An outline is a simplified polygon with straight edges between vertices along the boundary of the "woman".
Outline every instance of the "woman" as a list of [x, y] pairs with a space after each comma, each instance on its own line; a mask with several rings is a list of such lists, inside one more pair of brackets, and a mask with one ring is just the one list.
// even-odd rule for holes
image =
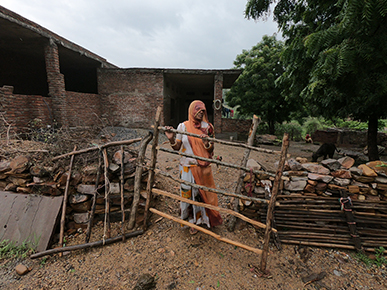
[[[170, 143], [171, 147], [175, 150], [180, 150], [184, 153], [212, 159], [214, 148], [214, 143], [207, 140], [189, 136], [182, 134], [176, 134], [167, 130], [173, 127], [166, 127], [165, 133]], [[211, 188], [215, 188], [215, 185], [210, 162], [198, 160], [194, 158], [185, 157], [181, 157], [179, 166], [181, 179]], [[209, 123], [205, 106], [203, 102], [196, 100], [190, 104], [188, 112], [188, 121], [179, 124], [176, 130], [200, 135], [201, 138], [210, 137], [214, 136], [214, 129], [211, 123]], [[180, 203], [181, 211], [181, 218], [186, 219], [190, 222], [198, 225], [205, 224], [209, 228], [222, 224], [222, 219], [219, 212], [182, 202]], [[181, 184], [181, 196], [192, 200], [206, 203], [217, 206], [219, 202], [215, 193], [195, 188], [185, 184]], [[196, 229], [191, 228], [189, 233], [194, 234], [198, 233]]]

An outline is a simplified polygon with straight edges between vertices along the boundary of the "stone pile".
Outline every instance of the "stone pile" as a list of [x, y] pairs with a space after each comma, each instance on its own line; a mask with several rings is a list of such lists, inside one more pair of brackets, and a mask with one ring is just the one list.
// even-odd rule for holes
[[[338, 159], [327, 159], [317, 163], [310, 163], [304, 158], [290, 159], [286, 162], [274, 212], [274, 219], [281, 241], [296, 243], [316, 243], [322, 247], [324, 242], [328, 245], [327, 241], [334, 241], [335, 245], [353, 245], [354, 234], [349, 232], [349, 224], [356, 227], [363, 245], [373, 247], [380, 246], [387, 247], [387, 223], [385, 219], [387, 215], [387, 163], [382, 161], [369, 162], [358, 166], [354, 166], [355, 160], [349, 156]], [[265, 173], [255, 174], [251, 173], [246, 174], [244, 178], [243, 195], [266, 199], [270, 199], [274, 178]], [[262, 222], [266, 222], [266, 204], [241, 200], [240, 207], [242, 214]], [[350, 203], [351, 211], [343, 211], [345, 201]], [[349, 221], [346, 213], [352, 215], [355, 222]], [[259, 169], [253, 165], [252, 169]], [[343, 195], [348, 198], [343, 200]]]
[[[323, 160], [320, 164], [307, 162], [305, 158], [290, 159], [286, 162], [283, 174], [283, 184], [280, 186], [281, 190], [280, 195], [300, 195], [314, 197], [323, 196], [327, 197], [333, 195], [333, 192], [344, 190], [348, 192], [352, 200], [383, 201], [387, 201], [387, 163], [382, 161], [374, 161], [354, 167], [355, 160], [350, 157], [345, 157], [338, 159], [329, 159]], [[245, 195], [253, 195], [260, 198], [269, 198], [274, 178], [264, 174], [256, 174], [246, 173], [244, 179], [243, 191]]]
[[[49, 196], [59, 196], [64, 194], [69, 170], [69, 166], [65, 167], [53, 166], [43, 166], [35, 163], [26, 155], [20, 155], [11, 160], [4, 160], [0, 161], [0, 190], [10, 192], [25, 194], [33, 194]], [[66, 215], [66, 229], [71, 232], [81, 228], [86, 228], [92, 203], [92, 197], [97, 189], [97, 194], [95, 214], [95, 220], [102, 219], [101, 215], [105, 214], [105, 183], [104, 170], [103, 166], [99, 167], [98, 158], [94, 158], [95, 162], [80, 167], [76, 165], [72, 167], [72, 175], [69, 182], [67, 208]], [[107, 172], [110, 202], [110, 212], [117, 212], [121, 210], [120, 180], [121, 170], [121, 151], [112, 152], [108, 161]], [[133, 151], [124, 151], [124, 203], [125, 209], [129, 209], [132, 203], [134, 188], [134, 179], [137, 162], [137, 152]], [[147, 171], [145, 169], [141, 183], [141, 196], [139, 206], [139, 220], [144, 210], [146, 194]], [[100, 169], [99, 179], [96, 190], [96, 184], [97, 174]]]

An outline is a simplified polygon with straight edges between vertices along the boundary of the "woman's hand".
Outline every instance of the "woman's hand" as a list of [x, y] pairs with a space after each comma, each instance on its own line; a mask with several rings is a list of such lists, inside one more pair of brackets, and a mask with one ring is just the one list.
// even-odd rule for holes
[[206, 138], [209, 136], [205, 134], [201, 134], [200, 136], [202, 139], [203, 144], [204, 144], [205, 147], [209, 147], [210, 146], [210, 142], [206, 139], [204, 139], [202, 138]]
[[174, 143], [175, 141], [176, 133], [174, 132], [170, 132], [169, 130], [174, 128], [171, 126], [165, 126], [165, 134], [167, 138], [168, 138], [171, 143]]

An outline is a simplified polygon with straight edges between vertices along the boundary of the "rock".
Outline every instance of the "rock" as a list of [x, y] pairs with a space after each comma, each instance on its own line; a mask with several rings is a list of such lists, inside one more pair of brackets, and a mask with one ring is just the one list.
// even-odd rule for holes
[[306, 171], [285, 171], [284, 173], [283, 171], [283, 176], [307, 176], [308, 174], [308, 172]]
[[335, 159], [326, 159], [321, 161], [321, 164], [326, 167], [331, 171], [333, 171], [337, 170], [341, 168], [341, 163], [340, 163]]
[[364, 195], [360, 194], [359, 194], [357, 199], [360, 201], [364, 201], [366, 198]]
[[82, 168], [82, 173], [88, 175], [96, 175], [98, 171], [99, 167], [98, 164], [90, 164], [92, 165], [88, 165]]
[[323, 182], [318, 182], [315, 188], [317, 190], [315, 191], [321, 192], [326, 190], [328, 186], [328, 184]]
[[0, 161], [0, 171], [1, 173], [6, 172], [11, 170], [10, 163], [10, 161]]
[[387, 184], [378, 183], [376, 187], [378, 189], [383, 191], [387, 191]]
[[29, 158], [25, 156], [22, 155], [17, 157], [12, 160], [11, 161], [9, 165], [11, 169], [11, 170], [6, 172], [6, 174], [15, 174], [24, 172], [25, 170], [29, 168], [30, 164], [29, 163]]
[[293, 191], [300, 191], [304, 190], [305, 187], [307, 183], [307, 180], [305, 179], [303, 180], [299, 179], [299, 180], [292, 181], [294, 180], [288, 181], [284, 181], [284, 187], [286, 190]]
[[109, 170], [114, 173], [120, 172], [119, 171], [121, 167], [120, 166], [114, 163], [110, 163], [112, 164], [109, 164]]
[[296, 161], [300, 163], [301, 164], [307, 163], [308, 161], [308, 159], [306, 158], [300, 157], [296, 157]]
[[29, 179], [18, 178], [13, 176], [9, 176], [8, 179], [8, 181], [12, 183], [17, 186], [26, 186], [26, 184], [31, 180]]
[[308, 179], [308, 183], [313, 186], [316, 186], [318, 183], [318, 181]]
[[292, 158], [288, 160], [288, 164], [289, 168], [293, 171], [300, 171], [304, 170], [304, 169], [303, 165], [295, 160], [295, 159]]
[[75, 213], [73, 214], [74, 220], [75, 223], [82, 224], [88, 223], [89, 219], [89, 212], [85, 212], [83, 213]]
[[324, 175], [328, 175], [330, 174], [330, 170], [327, 168], [321, 165], [312, 163], [307, 163], [302, 165], [306, 170], [312, 173], [320, 174]]
[[338, 178], [342, 178], [351, 179], [352, 177], [351, 172], [349, 170], [341, 169], [339, 170], [338, 170], [331, 172], [331, 175]]
[[347, 169], [351, 168], [354, 164], [355, 163], [355, 159], [351, 157], [347, 156], [344, 157], [337, 160], [341, 165], [343, 167]]
[[82, 194], [94, 194], [95, 190], [95, 185], [83, 184], [78, 184], [77, 188], [77, 192], [78, 192]]
[[378, 183], [380, 183], [387, 184], [387, 178], [385, 177], [383, 177], [379, 176], [375, 178], [375, 182]]
[[11, 191], [15, 192], [17, 187], [18, 186], [12, 183], [9, 183], [5, 186], [4, 191]]
[[354, 185], [348, 185], [347, 188], [350, 193], [354, 194], [358, 194], [360, 191], [358, 186]]
[[247, 163], [246, 167], [250, 169], [257, 170], [261, 170], [262, 166], [256, 161], [253, 159], [249, 159], [247, 162]]
[[118, 183], [110, 183], [109, 189], [111, 194], [120, 194], [120, 184]]
[[155, 289], [156, 287], [156, 282], [154, 278], [154, 277], [149, 274], [144, 274], [140, 276], [133, 290], [146, 290]]
[[314, 193], [315, 191], [315, 187], [312, 185], [308, 183], [305, 187], [304, 191], [308, 193]]
[[53, 169], [48, 167], [46, 167], [39, 165], [35, 165], [30, 168], [30, 174], [37, 177], [44, 177], [49, 176]]
[[75, 213], [76, 212], [81, 213], [89, 211], [91, 206], [91, 200], [88, 200], [88, 201], [81, 203], [75, 204], [71, 204], [71, 207]]
[[366, 176], [362, 175], [361, 176], [357, 175], [352, 175], [353, 179], [359, 182], [364, 183], [370, 183], [374, 182], [375, 178], [375, 177]]
[[352, 175], [359, 175], [359, 176], [363, 174], [363, 171], [360, 169], [356, 167], [352, 167], [349, 169]]
[[89, 196], [88, 195], [76, 193], [77, 194], [72, 194], [69, 196], [69, 200], [70, 204], [78, 204], [83, 202], [87, 202], [85, 201], [89, 200]]
[[[120, 165], [121, 165], [121, 161], [122, 157], [121, 154], [121, 150], [119, 150], [114, 153], [112, 160], [115, 164]], [[124, 164], [128, 163], [130, 159], [134, 157], [132, 154], [126, 151], [124, 151]]]
[[364, 164], [362, 164], [357, 167], [363, 171], [363, 175], [369, 177], [376, 177], [378, 176], [376, 172], [372, 169], [366, 165]]
[[370, 186], [367, 184], [363, 183], [352, 180], [351, 185], [354, 185], [359, 187], [360, 188], [367, 188]]
[[343, 187], [344, 187], [350, 184], [351, 182], [351, 180], [349, 179], [338, 178], [334, 178], [332, 182], [333, 182], [333, 184]]
[[346, 188], [338, 185], [333, 184], [329, 183], [331, 184], [328, 184], [328, 188], [331, 190], [338, 191], [342, 190], [346, 190]]
[[255, 175], [253, 174], [248, 174], [250, 173], [246, 174], [243, 180], [243, 182], [254, 182], [255, 178]]
[[30, 271], [29, 270], [26, 266], [22, 264], [18, 264], [15, 268], [16, 273], [21, 276], [26, 274]]
[[372, 161], [365, 164], [376, 172], [386, 177], [387, 177], [387, 162], [381, 161]]
[[333, 176], [325, 175], [310, 173], [308, 174], [308, 178], [312, 180], [321, 181], [325, 183], [329, 183], [333, 178]]

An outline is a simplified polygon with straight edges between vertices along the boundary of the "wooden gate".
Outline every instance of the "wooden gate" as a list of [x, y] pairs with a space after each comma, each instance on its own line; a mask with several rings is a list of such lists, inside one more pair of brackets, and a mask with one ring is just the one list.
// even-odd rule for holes
[[[151, 161], [150, 172], [147, 187], [147, 200], [145, 210], [145, 215], [143, 228], [145, 232], [147, 227], [148, 211], [181, 224], [186, 225], [215, 238], [220, 241], [234, 245], [261, 255], [261, 260], [260, 269], [262, 273], [266, 273], [266, 264], [271, 232], [277, 233], [276, 229], [272, 229], [273, 212], [282, 174], [289, 142], [287, 133], [284, 135], [281, 152], [254, 147], [253, 142], [258, 122], [258, 118], [254, 116], [253, 122], [249, 136], [248, 144], [242, 144], [208, 137], [207, 140], [229, 146], [245, 147], [245, 152], [240, 166], [219, 161], [187, 154], [158, 146], [159, 131], [166, 131], [165, 127], [160, 126], [161, 107], [157, 110], [154, 128], [154, 134], [151, 155]], [[255, 226], [265, 229], [264, 243], [262, 249], [254, 248], [249, 246], [223, 237], [199, 226], [160, 211], [155, 208], [150, 207], [150, 203], [154, 194], [160, 195], [191, 204], [214, 210], [231, 215], [234, 219], [239, 218]], [[168, 173], [156, 169], [157, 157], [158, 151], [189, 157], [240, 170], [240, 174], [235, 192], [227, 192], [222, 190], [210, 188], [185, 181]], [[254, 170], [254, 173], [266, 174], [274, 178], [274, 183], [270, 200], [250, 197], [241, 194], [242, 185], [244, 172], [252, 171], [246, 167], [247, 161], [251, 150], [253, 150], [280, 155], [279, 165], [276, 174], [272, 174], [264, 171]], [[182, 184], [185, 184], [195, 188], [201, 189], [234, 198], [234, 210], [227, 209], [217, 206], [210, 205], [205, 203], [193, 201], [171, 193], [158, 189], [153, 188], [154, 178], [155, 174], [170, 178]], [[238, 199], [248, 200], [267, 204], [268, 208], [267, 213], [266, 224], [261, 223], [244, 216], [238, 212]], [[195, 134], [178, 131], [173, 129], [169, 131], [177, 133], [199, 138], [201, 137]], [[233, 230], [233, 224], [230, 229]]]

